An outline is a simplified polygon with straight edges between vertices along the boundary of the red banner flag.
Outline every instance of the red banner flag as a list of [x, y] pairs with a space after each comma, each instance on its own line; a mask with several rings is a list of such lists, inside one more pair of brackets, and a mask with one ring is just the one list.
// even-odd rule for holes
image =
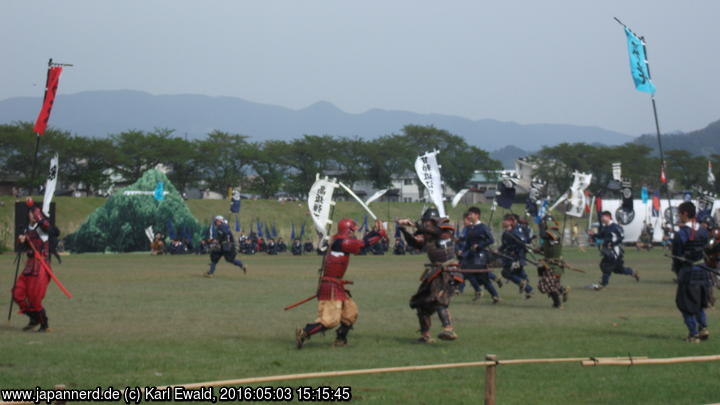
[[591, 210], [591, 205], [590, 207], [591, 202], [590, 202], [591, 200], [589, 191], [586, 190], [584, 193], [585, 193], [586, 201], [585, 208], [584, 210], [586, 214], [590, 214]]
[[600, 196], [597, 196], [595, 202], [596, 206], [596, 210], [599, 215], [602, 211], [602, 200]]
[[660, 209], [660, 198], [659, 193], [654, 193], [652, 197], [653, 216], [657, 216], [656, 213], [659, 213]]
[[49, 68], [43, 104], [40, 112], [35, 123], [34, 130], [38, 135], [42, 135], [46, 128], [50, 116], [59, 82], [59, 78], [63, 68], [59, 66], [54, 66]]
[[664, 167], [661, 166], [661, 169], [660, 180], [663, 184], [667, 183], [667, 179], [665, 174]]

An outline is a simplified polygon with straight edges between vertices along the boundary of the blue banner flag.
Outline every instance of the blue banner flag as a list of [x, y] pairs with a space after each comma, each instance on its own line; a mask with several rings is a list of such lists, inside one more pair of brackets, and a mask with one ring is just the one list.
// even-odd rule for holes
[[395, 228], [395, 233], [394, 237], [397, 238], [403, 237], [399, 226], [396, 223]]
[[625, 31], [627, 39], [630, 67], [634, 83], [636, 89], [648, 93], [655, 93], [656, 89], [653, 83], [652, 83], [647, 59], [645, 42], [643, 37], [639, 37], [628, 28], [625, 26]]
[[240, 232], [241, 231], [241, 227], [238, 216], [236, 214], [235, 216], [235, 228], [236, 232]]
[[260, 223], [259, 219], [256, 220], [256, 225], [258, 236], [259, 237], [263, 237], [263, 233], [261, 224]]
[[295, 228], [294, 223], [291, 223], [291, 233], [290, 238], [291, 240], [295, 240], [296, 237], [295, 232]]
[[277, 226], [273, 223], [271, 227], [272, 233], [273, 238], [277, 238], [278, 234], [276, 227]]
[[647, 204], [648, 202], [648, 191], [646, 186], [642, 186], [641, 192], [641, 196], [643, 204]]
[[537, 215], [535, 219], [536, 224], [540, 223], [547, 212], [548, 206], [549, 206], [549, 202], [547, 198], [545, 198], [540, 206], [538, 212], [537, 210]]
[[164, 199], [164, 184], [162, 181], [158, 181], [154, 193], [154, 198], [158, 201], [163, 201]]
[[267, 238], [272, 238], [273, 236], [267, 224], [265, 224], [265, 234]]
[[302, 239], [304, 237], [305, 231], [305, 224], [304, 222], [301, 226], [301, 229], [299, 239]]

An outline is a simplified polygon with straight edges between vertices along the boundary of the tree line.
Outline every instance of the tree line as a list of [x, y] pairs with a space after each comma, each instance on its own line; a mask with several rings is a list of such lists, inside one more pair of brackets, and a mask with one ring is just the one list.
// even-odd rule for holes
[[33, 177], [31, 171], [36, 138], [29, 121], [0, 125], [0, 178], [14, 180], [22, 187], [31, 188], [43, 184], [49, 160], [54, 153], [60, 154], [59, 177], [62, 184], [83, 183], [90, 195], [107, 188], [118, 176], [128, 182], [136, 180], [146, 170], [161, 164], [169, 169], [168, 176], [179, 191], [194, 187], [211, 190], [224, 194], [229, 187], [241, 186], [243, 191], [270, 198], [283, 191], [295, 196], [303, 196], [314, 182], [316, 173], [331, 174], [351, 187], [361, 181], [367, 181], [377, 188], [388, 188], [395, 176], [414, 173], [414, 161], [419, 154], [436, 149], [442, 151], [438, 158], [442, 166], [443, 181], [454, 190], [464, 188], [476, 170], [493, 171], [501, 168], [500, 162], [491, 159], [487, 151], [470, 145], [461, 137], [431, 126], [407, 125], [397, 134], [389, 134], [375, 139], [347, 138], [324, 135], [306, 135], [290, 141], [274, 140], [259, 142], [243, 135], [214, 130], [203, 138], [190, 140], [177, 136], [169, 129], [156, 129], [152, 131], [129, 130], [103, 138], [87, 138], [50, 127], [41, 138], [38, 159], [38, 173]]
[[[634, 190], [638, 195], [642, 185], [646, 185], [650, 191], [660, 190], [660, 159], [653, 152], [653, 148], [637, 143], [628, 143], [617, 146], [592, 145], [581, 143], [565, 143], [550, 147], [545, 147], [529, 158], [537, 165], [536, 176], [546, 181], [551, 189], [562, 191], [569, 188], [573, 180], [572, 172], [577, 171], [594, 174], [589, 191], [594, 194], [602, 194], [612, 179], [612, 162], [622, 162], [622, 177], [631, 180]], [[706, 191], [719, 192], [718, 183], [712, 184], [708, 183], [708, 159], [712, 162], [714, 168], [720, 169], [720, 155], [714, 154], [707, 157], [694, 155], [686, 150], [676, 149], [665, 151], [666, 175], [672, 187], [670, 191], [677, 192], [701, 188]], [[716, 171], [716, 177], [720, 177]]]

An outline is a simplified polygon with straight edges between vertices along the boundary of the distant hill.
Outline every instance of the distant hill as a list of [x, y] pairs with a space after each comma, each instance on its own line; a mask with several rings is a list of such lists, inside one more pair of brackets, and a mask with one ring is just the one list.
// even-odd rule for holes
[[490, 152], [490, 157], [496, 160], [500, 161], [505, 169], [515, 169], [515, 162], [518, 158], [530, 155], [531, 153], [523, 149], [510, 145], [494, 151]]
[[[630, 136], [596, 127], [553, 124], [521, 124], [490, 119], [472, 120], [456, 116], [373, 109], [360, 114], [347, 113], [327, 102], [319, 102], [299, 110], [253, 102], [233, 97], [213, 97], [201, 95], [154, 95], [137, 91], [118, 90], [114, 91], [91, 91], [72, 94], [59, 94], [53, 110], [51, 125], [80, 135], [98, 137], [131, 129], [150, 130], [157, 128], [173, 128], [179, 136], [187, 134], [190, 138], [200, 137], [215, 129], [247, 135], [255, 140], [290, 139], [306, 134], [375, 137], [397, 132], [406, 124], [433, 125], [464, 137], [472, 144], [487, 150], [493, 150], [512, 145], [528, 150], [538, 150], [544, 145], [553, 145], [563, 142], [600, 142], [610, 145], [620, 144], [633, 140]], [[17, 97], [0, 101], [0, 123], [34, 120], [41, 105], [41, 98]]]
[[[720, 119], [701, 129], [682, 134], [672, 134], [662, 135], [663, 150], [670, 150], [675, 149], [686, 150], [694, 154], [708, 156], [715, 154], [720, 154]], [[658, 145], [656, 135], [644, 135], [635, 139], [635, 142], [651, 147], [657, 153]]]

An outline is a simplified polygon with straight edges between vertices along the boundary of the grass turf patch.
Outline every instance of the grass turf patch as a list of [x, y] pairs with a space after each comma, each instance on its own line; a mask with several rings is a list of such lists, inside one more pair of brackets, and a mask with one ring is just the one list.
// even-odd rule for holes
[[[564, 310], [554, 310], [548, 297], [537, 294], [527, 301], [511, 283], [499, 290], [503, 301], [493, 306], [488, 296], [473, 304], [470, 284], [464, 294], [454, 298], [450, 308], [460, 339], [423, 346], [414, 343], [419, 325], [407, 301], [416, 289], [425, 258], [418, 256], [352, 257], [347, 278], [356, 281], [350, 288], [360, 308], [360, 318], [345, 348], [331, 348], [335, 332], [314, 336], [301, 351], [294, 348], [293, 329], [315, 319], [315, 301], [286, 312], [282, 307], [312, 294], [317, 284], [318, 256], [242, 256], [250, 271], [245, 276], [239, 268], [221, 261], [214, 280], [201, 277], [209, 261], [207, 256], [170, 256], [85, 254], [65, 257], [62, 265], [54, 265], [57, 275], [76, 297], [68, 301], [52, 283], [45, 301], [52, 332], [45, 334], [20, 332], [28, 319], [14, 313], [11, 325], [0, 327], [0, 388], [65, 385], [72, 387], [163, 385], [280, 374], [483, 360], [486, 353], [497, 354], [499, 359], [596, 356], [631, 356], [670, 357], [720, 353], [717, 310], [708, 311], [711, 340], [695, 346], [681, 341], [687, 331], [674, 304], [674, 285], [668, 262], [657, 249], [649, 253], [628, 250], [626, 264], [640, 271], [640, 284], [628, 276], [612, 275], [609, 288], [598, 292], [583, 288], [599, 279], [598, 253], [567, 250], [567, 258], [573, 265], [588, 270], [588, 275], [568, 271], [562, 281], [573, 289]], [[499, 366], [498, 373], [498, 404], [582, 404], [693, 404], [719, 401], [720, 363], [619, 367], [585, 367], [573, 364]], [[457, 369], [305, 380], [271, 385], [351, 385], [354, 401], [364, 403], [479, 403], [483, 394], [484, 370], [480, 368]], [[1, 255], [0, 290], [8, 291], [12, 283], [14, 255]], [[533, 286], [538, 281], [533, 267], [527, 267]], [[0, 305], [5, 317], [9, 297], [8, 293]], [[434, 318], [433, 333], [440, 331], [438, 318]]]

